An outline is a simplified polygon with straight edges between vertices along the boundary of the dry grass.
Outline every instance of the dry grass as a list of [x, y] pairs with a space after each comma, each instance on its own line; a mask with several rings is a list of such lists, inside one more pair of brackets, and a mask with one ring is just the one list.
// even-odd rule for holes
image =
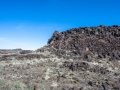
[[[119, 75], [115, 77], [113, 76], [114, 75], [110, 76], [110, 75], [115, 73], [120, 73], [120, 65], [119, 61], [115, 61], [115, 62], [110, 61], [106, 58], [107, 59], [98, 59], [87, 62], [87, 61], [82, 60], [90, 65], [90, 67], [99, 66], [104, 67], [111, 71], [112, 72], [107, 75], [104, 75], [93, 72], [88, 71], [90, 70], [84, 71], [73, 71], [68, 68], [62, 66], [65, 61], [74, 61], [74, 59], [72, 58], [68, 59], [62, 58], [64, 57], [58, 58], [55, 54], [51, 54], [51, 53], [48, 49], [48, 48], [43, 47], [44, 50], [40, 51], [40, 52], [38, 51], [32, 52], [32, 54], [43, 55], [46, 57], [36, 58], [34, 58], [30, 60], [23, 57], [25, 59], [19, 60], [18, 60], [14, 57], [10, 57], [13, 59], [9, 60], [4, 60], [0, 61], [0, 90], [33, 90], [34, 88], [34, 86], [36, 86], [42, 90], [62, 90], [63, 87], [69, 89], [67, 88], [75, 86], [80, 87], [84, 87], [84, 90], [91, 90], [98, 89], [104, 82], [105, 84], [105, 80], [108, 80], [111, 85], [115, 82], [114, 81], [120, 80]], [[94, 85], [92, 86], [88, 85], [89, 80], [94, 82]], [[26, 54], [22, 56], [26, 56], [28, 54]], [[113, 86], [110, 86], [110, 87], [111, 88]], [[117, 78], [115, 79], [113, 78]]]

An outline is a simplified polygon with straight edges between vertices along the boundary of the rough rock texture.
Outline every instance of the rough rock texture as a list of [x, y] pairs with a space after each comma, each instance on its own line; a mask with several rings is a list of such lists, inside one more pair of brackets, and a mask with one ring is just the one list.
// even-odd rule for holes
[[91, 59], [91, 54], [97, 54], [97, 57], [100, 58], [105, 58], [109, 56], [110, 56], [109, 60], [120, 60], [120, 26], [115, 25], [111, 26], [105, 26], [101, 25], [97, 27], [91, 27], [75, 28], [71, 29], [61, 33], [57, 31], [54, 32], [53, 36], [49, 39], [48, 43], [50, 47], [53, 47], [57, 49], [61, 49], [73, 51], [75, 54], [83, 56], [82, 58]]
[[70, 67], [68, 68], [72, 70], [72, 71], [76, 70], [80, 70], [84, 71], [89, 69], [89, 67], [88, 63], [82, 62], [66, 62], [62, 65], [65, 67]]
[[63, 67], [67, 67], [73, 71], [79, 71], [79, 70], [83, 71], [87, 71], [87, 70], [91, 72], [104, 74], [108, 74], [109, 72], [110, 71], [106, 69], [106, 68], [98, 66], [93, 66], [95, 67], [90, 68], [89, 64], [85, 62], [64, 62]]

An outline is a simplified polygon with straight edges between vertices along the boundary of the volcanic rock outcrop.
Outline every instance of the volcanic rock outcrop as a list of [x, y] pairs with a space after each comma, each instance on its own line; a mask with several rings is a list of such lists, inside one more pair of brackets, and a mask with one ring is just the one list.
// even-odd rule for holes
[[82, 56], [82, 59], [89, 59], [89, 60], [94, 56], [92, 55], [97, 55], [97, 58], [104, 58], [109, 57], [109, 60], [120, 60], [120, 26], [115, 25], [111, 26], [105, 26], [101, 25], [97, 27], [91, 27], [75, 28], [71, 29], [64, 32], [61, 32], [55, 31], [53, 35], [48, 41], [48, 43], [49, 47], [53, 47], [59, 50], [63, 50], [72, 51], [75, 55], [79, 55]]

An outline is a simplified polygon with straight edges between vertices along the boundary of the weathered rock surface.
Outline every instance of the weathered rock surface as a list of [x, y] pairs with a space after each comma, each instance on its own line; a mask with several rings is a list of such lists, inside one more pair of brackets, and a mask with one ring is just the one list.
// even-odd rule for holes
[[97, 27], [91, 27], [75, 28], [71, 29], [64, 32], [61, 32], [55, 31], [53, 35], [49, 40], [48, 43], [50, 47], [53, 47], [57, 49], [69, 50], [75, 52], [73, 53], [79, 55], [84, 56], [81, 58], [90, 59], [92, 58], [91, 54], [97, 54], [97, 57], [100, 58], [105, 58], [109, 56], [110, 56], [110, 60], [120, 60], [120, 26], [115, 25], [111, 26], [105, 26], [101, 25]]

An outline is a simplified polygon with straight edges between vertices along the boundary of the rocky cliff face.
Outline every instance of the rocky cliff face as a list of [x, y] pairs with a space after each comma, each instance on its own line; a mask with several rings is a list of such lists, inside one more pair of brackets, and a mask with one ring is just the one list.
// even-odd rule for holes
[[109, 57], [110, 60], [120, 60], [120, 26], [115, 25], [113, 26], [105, 26], [101, 25], [97, 27], [91, 27], [75, 28], [71, 29], [64, 32], [61, 32], [55, 31], [53, 35], [49, 40], [48, 43], [50, 47], [53, 47], [57, 49], [61, 49], [71, 51], [76, 54], [84, 57], [81, 58], [85, 58], [85, 57], [90, 59], [93, 55], [97, 55], [98, 58], [104, 58]]

